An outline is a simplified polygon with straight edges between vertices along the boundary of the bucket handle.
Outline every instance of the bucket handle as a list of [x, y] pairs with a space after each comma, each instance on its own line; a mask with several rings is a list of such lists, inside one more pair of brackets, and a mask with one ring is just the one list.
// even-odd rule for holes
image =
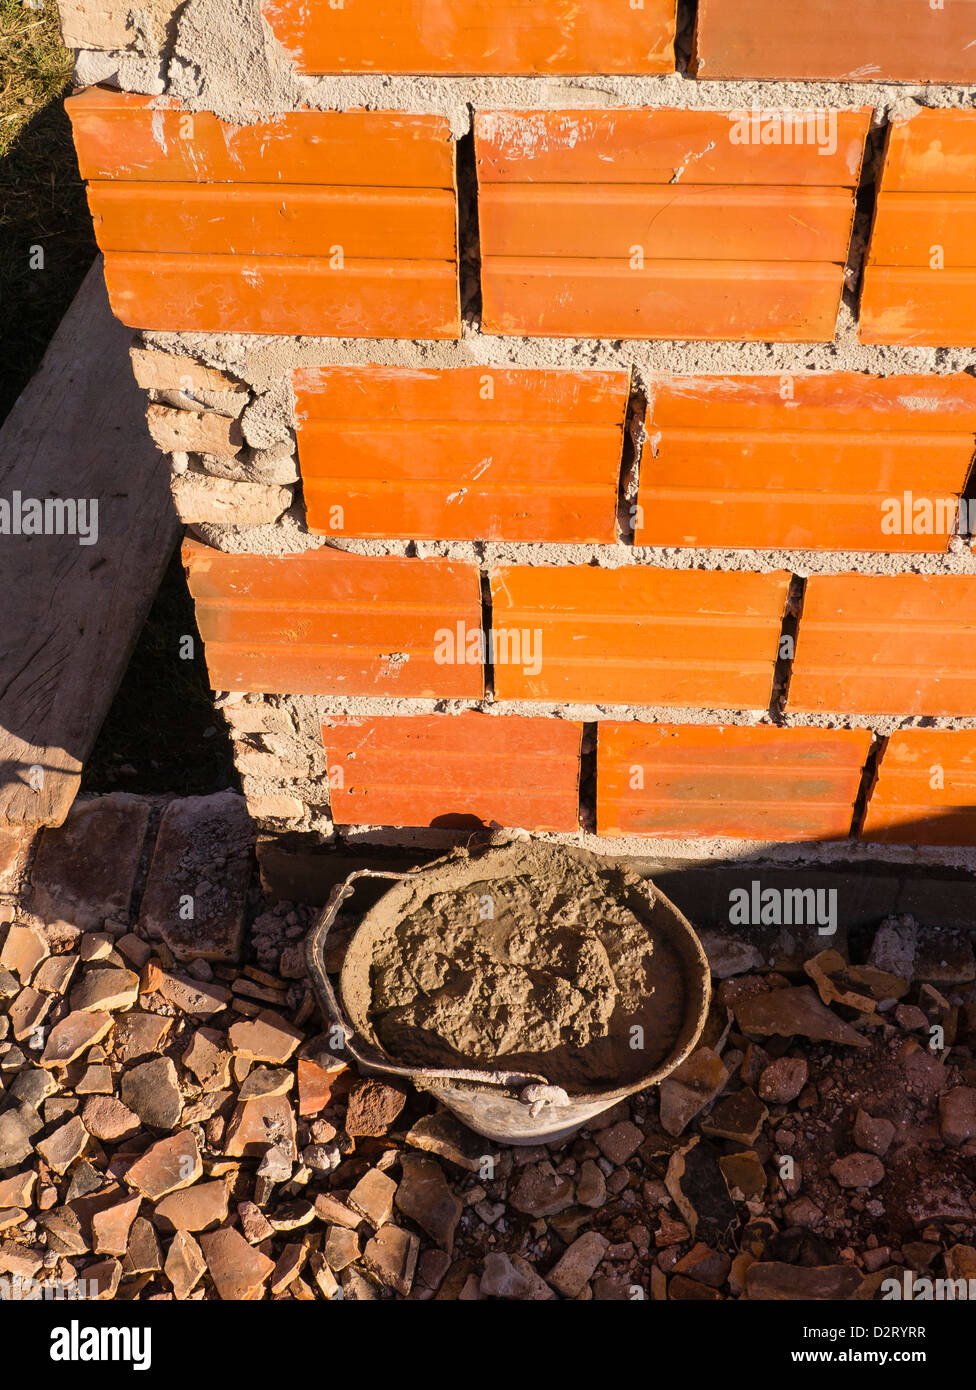
[[350, 874], [345, 881], [334, 888], [321, 914], [306, 940], [306, 962], [321, 1012], [332, 1017], [343, 1032], [345, 1045], [354, 1058], [365, 1065], [408, 1078], [438, 1081], [461, 1081], [519, 1089], [530, 1092], [519, 1097], [528, 1106], [538, 1106], [538, 1086], [549, 1088], [554, 1093], [549, 1104], [556, 1104], [563, 1093], [549, 1086], [547, 1079], [538, 1074], [499, 1070], [488, 1072], [458, 1069], [440, 1069], [398, 1066], [357, 1039], [355, 1031], [341, 1007], [325, 968], [325, 944], [341, 905], [354, 891], [356, 882], [364, 877], [403, 881], [416, 877], [420, 870], [401, 872], [386, 870], [360, 869]]

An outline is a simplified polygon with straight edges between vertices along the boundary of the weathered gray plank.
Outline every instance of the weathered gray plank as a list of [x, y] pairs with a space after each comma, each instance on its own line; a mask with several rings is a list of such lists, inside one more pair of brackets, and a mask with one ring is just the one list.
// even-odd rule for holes
[[[0, 430], [0, 825], [60, 825], [78, 790], [80, 775], [121, 678], [180, 530], [169, 497], [167, 460], [152, 444], [145, 425], [145, 397], [133, 380], [128, 355], [131, 333], [110, 314], [99, 257], [94, 264], [53, 339], [38, 370]], [[97, 540], [80, 545], [78, 534], [5, 534], [29, 499], [97, 499]]]

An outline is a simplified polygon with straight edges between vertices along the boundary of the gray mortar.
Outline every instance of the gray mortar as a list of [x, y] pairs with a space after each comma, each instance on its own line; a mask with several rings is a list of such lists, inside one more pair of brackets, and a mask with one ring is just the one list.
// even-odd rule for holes
[[457, 138], [470, 128], [470, 109], [551, 107], [676, 106], [692, 109], [793, 108], [872, 105], [886, 113], [904, 111], [912, 102], [943, 106], [972, 106], [974, 90], [963, 86], [858, 82], [736, 82], [694, 79], [679, 73], [640, 77], [594, 75], [547, 77], [433, 77], [378, 74], [302, 77], [260, 13], [259, 0], [190, 0], [178, 12], [168, 68], [168, 94], [178, 96], [189, 108], [213, 110], [221, 119], [246, 124], [307, 105], [324, 111], [361, 107], [443, 115]]

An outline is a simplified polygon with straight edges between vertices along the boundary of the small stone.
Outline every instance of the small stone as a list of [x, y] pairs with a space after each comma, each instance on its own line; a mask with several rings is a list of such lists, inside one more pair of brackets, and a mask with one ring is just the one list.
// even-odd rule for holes
[[806, 1267], [777, 1262], [756, 1262], [745, 1273], [746, 1298], [750, 1300], [809, 1300], [842, 1301], [851, 1299], [861, 1284], [861, 1277], [856, 1268], [846, 1265]]
[[731, 1195], [735, 1198], [736, 1192], [741, 1193], [741, 1199], [746, 1201], [763, 1195], [766, 1189], [767, 1183], [765, 1170], [755, 1151], [748, 1150], [743, 1152], [723, 1156], [719, 1160], [719, 1165]]
[[385, 1135], [393, 1125], [406, 1104], [406, 1091], [388, 1083], [370, 1079], [363, 1079], [355, 1083], [350, 1093], [345, 1128], [350, 1136], [377, 1137]]
[[126, 933], [116, 943], [116, 949], [140, 971], [147, 964], [153, 953], [152, 947], [145, 941], [133, 933]]
[[895, 1128], [893, 1123], [883, 1118], [874, 1118], [862, 1109], [858, 1109], [853, 1132], [854, 1141], [859, 1149], [883, 1157], [887, 1152], [894, 1138]]
[[907, 980], [913, 979], [915, 958], [918, 944], [918, 934], [916, 922], [911, 916], [888, 917], [881, 925], [875, 935], [869, 955], [868, 965]]
[[15, 924], [10, 926], [0, 954], [0, 966], [14, 973], [19, 979], [22, 985], [28, 985], [36, 968], [50, 954], [45, 936], [35, 927]]
[[405, 1135], [405, 1140], [408, 1145], [436, 1155], [469, 1172], [476, 1173], [480, 1171], [486, 1157], [491, 1157], [492, 1153], [487, 1141], [468, 1130], [448, 1112], [444, 1111], [420, 1118]]
[[9, 1110], [0, 1115], [0, 1170], [14, 1167], [32, 1155], [31, 1131], [16, 1111]]
[[837, 1159], [830, 1167], [831, 1174], [842, 1188], [873, 1188], [885, 1178], [885, 1168], [874, 1154], [859, 1152]]
[[768, 1111], [751, 1088], [747, 1087], [719, 1101], [708, 1117], [701, 1122], [702, 1133], [750, 1146], [755, 1143], [768, 1117]]
[[332, 1226], [329, 1230], [325, 1241], [324, 1254], [327, 1263], [332, 1270], [340, 1272], [360, 1257], [360, 1249], [359, 1238], [355, 1231], [339, 1226]]
[[111, 954], [114, 946], [114, 937], [105, 932], [87, 932], [82, 935], [79, 945], [79, 954], [82, 962], [92, 962], [105, 959]]
[[557, 1174], [549, 1163], [525, 1165], [508, 1198], [509, 1205], [517, 1210], [535, 1218], [554, 1215], [571, 1206], [574, 1200], [574, 1186], [571, 1178]]
[[239, 1101], [275, 1096], [283, 1096], [290, 1091], [294, 1082], [294, 1074], [285, 1068], [273, 1069], [259, 1067], [249, 1073], [242, 1084], [238, 1094]]
[[576, 1201], [585, 1207], [598, 1208], [605, 1204], [607, 1197], [606, 1179], [602, 1171], [594, 1160], [588, 1158], [582, 1165], [576, 1188]]
[[816, 1230], [822, 1225], [824, 1218], [824, 1211], [808, 1198], [804, 1197], [786, 1204], [783, 1211], [791, 1225]]
[[706, 929], [699, 932], [699, 938], [707, 957], [711, 974], [714, 979], [722, 980], [762, 968], [763, 957], [754, 945], [728, 933]]
[[417, 1224], [448, 1254], [452, 1253], [455, 1231], [462, 1212], [462, 1204], [449, 1187], [442, 1169], [434, 1158], [405, 1153], [401, 1157], [401, 1181], [396, 1191], [395, 1204], [402, 1213]]
[[308, 1254], [307, 1248], [299, 1243], [289, 1243], [284, 1249], [279, 1257], [271, 1276], [271, 1295], [279, 1295], [294, 1282], [301, 1272]]
[[104, 1064], [89, 1065], [74, 1088], [76, 1095], [97, 1095], [108, 1096], [113, 1092], [113, 1078], [111, 1068]]
[[67, 993], [72, 979], [79, 965], [79, 958], [73, 954], [51, 956], [44, 960], [35, 972], [32, 983], [34, 988], [64, 997]]
[[373, 1275], [405, 1297], [410, 1294], [420, 1247], [418, 1238], [397, 1226], [387, 1224], [382, 1226], [368, 1242], [363, 1253], [363, 1263]]
[[152, 983], [167, 1002], [195, 1017], [209, 1018], [225, 1010], [232, 997], [230, 990], [218, 984], [189, 980], [169, 972], [159, 970], [154, 973]]
[[162, 1267], [162, 1258], [157, 1235], [151, 1223], [145, 1218], [137, 1217], [132, 1226], [129, 1238], [127, 1251], [123, 1264], [123, 1273], [126, 1277], [159, 1272]]
[[85, 1102], [81, 1114], [81, 1119], [89, 1133], [97, 1139], [108, 1142], [113, 1142], [132, 1136], [140, 1129], [139, 1117], [120, 1101], [113, 1096], [92, 1096]]
[[113, 1038], [115, 1055], [126, 1065], [146, 1057], [158, 1054], [173, 1024], [173, 1018], [138, 1011], [126, 1014], [118, 1020]]
[[759, 1075], [758, 1090], [761, 1099], [772, 1104], [788, 1104], [798, 1097], [808, 1081], [808, 1064], [805, 1058], [784, 1056], [770, 1063]]
[[194, 1033], [190, 1044], [183, 1054], [182, 1062], [196, 1077], [205, 1092], [227, 1089], [231, 1083], [230, 1068], [232, 1053], [222, 1046], [224, 1036], [214, 1029], [198, 1028]]
[[274, 1236], [274, 1230], [257, 1205], [252, 1202], [240, 1202], [237, 1207], [237, 1213], [244, 1236], [250, 1244], [258, 1244]]
[[565, 1297], [575, 1299], [580, 1295], [605, 1255], [610, 1243], [606, 1238], [596, 1232], [586, 1232], [571, 1243], [547, 1277], [548, 1283]]
[[121, 1093], [123, 1102], [136, 1113], [145, 1125], [160, 1129], [173, 1129], [178, 1124], [182, 1111], [182, 1102], [175, 1065], [169, 1057], [160, 1057], [138, 1065], [122, 1074]]
[[525, 1259], [517, 1255], [501, 1252], [491, 1252], [486, 1255], [480, 1283], [480, 1293], [485, 1297], [493, 1297], [525, 1301], [553, 1301], [556, 1296], [552, 1290]]
[[199, 1183], [166, 1196], [155, 1205], [154, 1220], [165, 1231], [172, 1230], [192, 1232], [201, 1232], [218, 1225], [226, 1219], [228, 1210], [228, 1196], [226, 1183], [222, 1181], [213, 1181], [205, 1183]]
[[225, 1152], [230, 1157], [261, 1157], [269, 1147], [276, 1146], [285, 1150], [289, 1156], [289, 1161], [293, 1161], [296, 1151], [296, 1124], [293, 1110], [287, 1096], [273, 1095], [242, 1102], [235, 1110], [227, 1129]]
[[221, 1301], [252, 1301], [260, 1297], [264, 1287], [274, 1268], [274, 1263], [244, 1239], [240, 1233], [232, 1228], [226, 1228], [201, 1236], [200, 1245], [210, 1274]]
[[105, 1012], [78, 1012], [70, 1013], [52, 1028], [39, 1063], [43, 1067], [62, 1067], [77, 1059], [82, 1053], [106, 1036], [113, 1023], [112, 1014]]
[[698, 1242], [675, 1266], [672, 1273], [685, 1276], [699, 1283], [718, 1289], [725, 1283], [731, 1268], [731, 1258], [723, 1252], [713, 1250], [703, 1243]]
[[815, 1041], [825, 1041], [862, 1048], [869, 1046], [868, 1040], [822, 1003], [809, 985], [770, 990], [737, 1001], [733, 1009], [741, 1032], [751, 1035], [803, 1036]]
[[80, 1117], [75, 1116], [46, 1139], [37, 1144], [37, 1151], [52, 1170], [60, 1174], [64, 1173], [84, 1152], [90, 1142], [90, 1135]]
[[595, 1142], [607, 1159], [616, 1167], [623, 1165], [634, 1155], [644, 1140], [644, 1133], [629, 1120], [624, 1120], [600, 1131], [595, 1138]]
[[234, 1051], [255, 1061], [268, 1062], [280, 1066], [286, 1062], [303, 1039], [303, 1035], [277, 1013], [265, 1009], [253, 1020], [234, 1024], [229, 1031], [229, 1041]]
[[333, 1068], [325, 1068], [317, 1062], [307, 1058], [300, 1058], [297, 1065], [297, 1074], [299, 1101], [299, 1114], [304, 1117], [318, 1114], [330, 1101], [333, 1087], [338, 1078], [347, 1070], [346, 1064], [337, 1059]]
[[354, 1230], [361, 1224], [363, 1217], [361, 1213], [354, 1211], [329, 1193], [320, 1193], [315, 1196], [314, 1207], [316, 1215], [324, 1222], [331, 1224], [336, 1224]]
[[125, 1182], [151, 1200], [156, 1200], [195, 1182], [202, 1175], [202, 1165], [196, 1138], [192, 1133], [183, 1131], [160, 1140], [149, 1148], [125, 1173]]
[[92, 1217], [91, 1223], [93, 1240], [93, 1248], [97, 1253], [122, 1256], [127, 1252], [131, 1229], [139, 1210], [142, 1200], [140, 1195], [123, 1200], [96, 1212]]
[[392, 1216], [397, 1188], [397, 1184], [385, 1174], [376, 1169], [370, 1169], [357, 1183], [348, 1195], [348, 1204], [375, 1228], [381, 1228]]
[[194, 1288], [206, 1270], [207, 1266], [200, 1246], [187, 1230], [178, 1230], [167, 1252], [164, 1270], [166, 1276], [173, 1288], [175, 1298], [179, 1301], [185, 1300]]
[[[0, 1208], [26, 1208], [30, 1206], [37, 1177], [35, 1172], [29, 1170], [0, 1181]], [[0, 1167], [7, 1166], [0, 1162]]]
[[943, 1140], [949, 1145], [958, 1146], [976, 1137], [976, 1087], [956, 1086], [941, 1098], [939, 1107], [940, 1129]]
[[268, 1148], [263, 1154], [257, 1170], [257, 1176], [273, 1184], [283, 1183], [291, 1180], [294, 1168], [294, 1162], [289, 1150], [280, 1145], [276, 1144]]
[[679, 1137], [691, 1121], [724, 1089], [729, 1079], [729, 1072], [720, 1056], [710, 1048], [700, 1047], [663, 1081], [660, 1088], [660, 1109], [661, 1125], [667, 1135]]
[[42, 1267], [43, 1257], [39, 1252], [28, 1249], [14, 1240], [2, 1240], [0, 1244], [0, 1273], [18, 1276], [25, 1280], [32, 1279]]

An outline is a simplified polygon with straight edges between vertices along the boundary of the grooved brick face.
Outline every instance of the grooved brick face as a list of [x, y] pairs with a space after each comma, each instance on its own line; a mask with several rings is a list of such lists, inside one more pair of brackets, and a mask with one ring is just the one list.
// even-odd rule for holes
[[912, 729], [895, 732], [888, 740], [880, 760], [877, 780], [869, 799], [861, 839], [893, 843], [970, 846], [976, 844], [976, 731]]
[[939, 8], [926, 0], [816, 0], [699, 0], [696, 33], [697, 78], [735, 79], [875, 81], [961, 83], [976, 83], [976, 4], [971, 0], [949, 0]]
[[542, 831], [575, 831], [578, 827], [578, 800], [582, 725], [558, 719], [496, 717], [476, 712], [463, 714], [376, 718], [337, 717], [323, 724], [322, 737], [328, 754], [331, 809], [337, 825], [471, 827], [496, 825]]
[[597, 831], [604, 835], [638, 834], [661, 837], [721, 837], [778, 841], [843, 838], [849, 835], [854, 805], [871, 740], [870, 731], [686, 725], [644, 725], [632, 722], [601, 722], [598, 732], [597, 791]]
[[747, 113], [637, 109], [602, 111], [477, 113], [475, 139], [478, 166], [484, 331], [495, 334], [696, 339], [826, 341], [833, 338], [854, 211], [854, 194], [871, 114], [865, 110], [833, 112], [819, 133], [814, 118], [769, 142]]
[[491, 570], [495, 693], [498, 698], [649, 705], [701, 705], [711, 708], [765, 708], [769, 702], [790, 576], [782, 571], [765, 574], [712, 571], [670, 571], [635, 565], [612, 570], [580, 565], [563, 567], [508, 566]]
[[976, 380], [967, 375], [870, 377], [856, 372], [789, 376], [664, 378], [650, 384], [645, 443], [641, 460], [635, 540], [638, 545], [874, 551], [945, 551], [956, 520], [954, 506], [965, 486], [976, 445]]
[[442, 338], [459, 337], [454, 148], [445, 119], [392, 112], [293, 112], [270, 121], [240, 127], [154, 99], [92, 89], [66, 102], [100, 248], [105, 252], [105, 272], [113, 310], [128, 326], [146, 330]]
[[479, 660], [440, 660], [446, 633], [456, 651], [463, 645], [454, 641], [459, 625], [465, 633], [481, 631], [480, 578], [476, 567], [439, 559], [421, 560], [358, 556], [327, 549], [279, 557], [226, 554], [188, 540], [183, 555], [213, 688], [261, 693], [375, 695], [427, 698], [481, 698], [484, 692], [483, 666]]
[[976, 707], [976, 576], [916, 575], [815, 575], [808, 579], [787, 706], [790, 711], [870, 714], [969, 716]]
[[[961, 346], [976, 345], [976, 115], [973, 111], [923, 109], [910, 118], [894, 118], [889, 134], [861, 298], [858, 333], [862, 343], [877, 343]], [[976, 4], [966, 0], [964, 7], [976, 24]], [[976, 43], [969, 42], [969, 55], [976, 66]]]
[[476, 367], [453, 370], [418, 370], [372, 367], [303, 369], [294, 373], [300, 460], [309, 528], [317, 533], [358, 537], [612, 543], [616, 538], [617, 488], [629, 387], [628, 373], [502, 370]]
[[640, 8], [622, 0], [467, 0], [343, 0], [341, 7], [288, 0], [262, 0], [262, 10], [271, 28], [303, 73], [374, 72], [452, 75], [562, 73], [660, 73], [674, 70], [675, 0], [644, 0]]

